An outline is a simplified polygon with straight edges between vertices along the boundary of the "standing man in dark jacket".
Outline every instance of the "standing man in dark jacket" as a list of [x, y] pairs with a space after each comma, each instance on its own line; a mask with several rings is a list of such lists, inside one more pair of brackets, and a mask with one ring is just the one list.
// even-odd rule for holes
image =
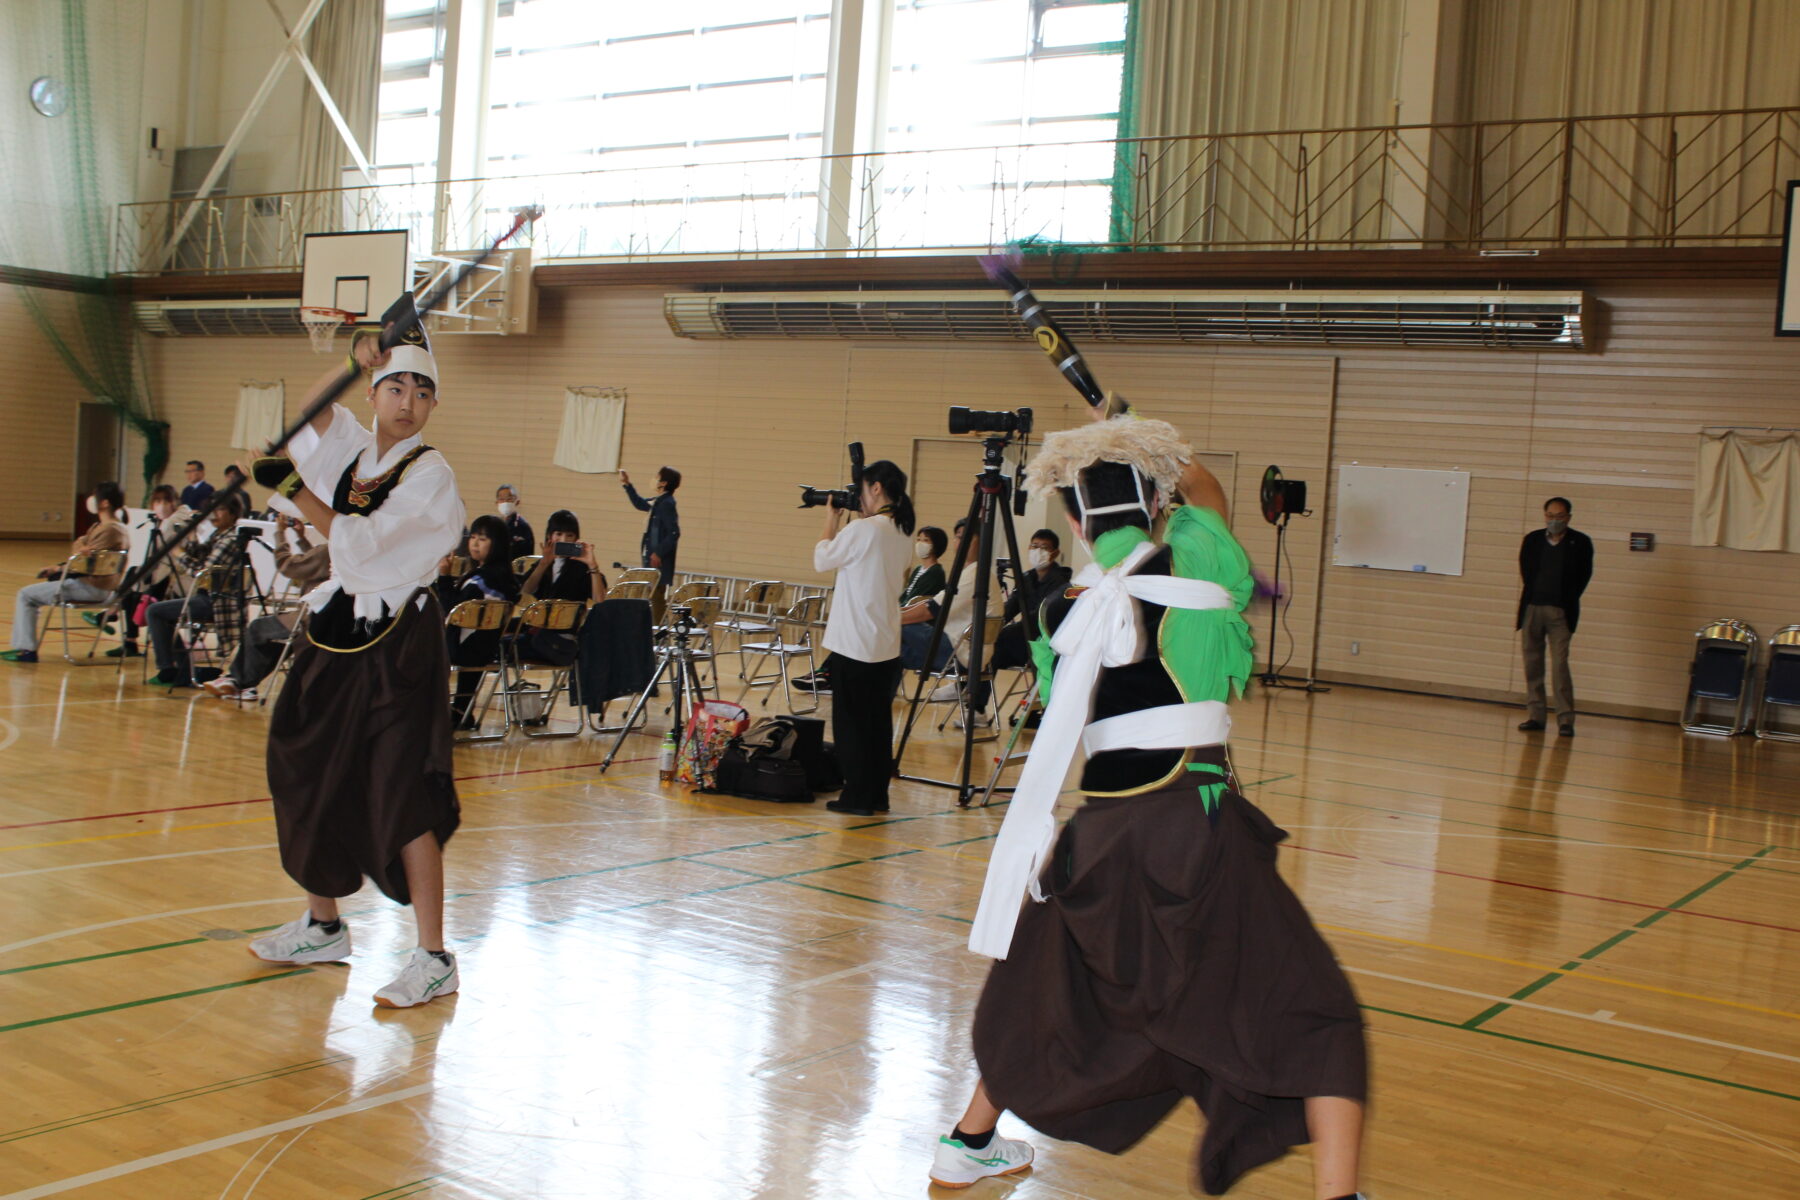
[[681, 484], [681, 473], [668, 465], [658, 469], [655, 495], [649, 500], [643, 499], [632, 485], [626, 472], [620, 471], [621, 482], [630, 501], [638, 510], [651, 513], [641, 545], [642, 566], [657, 568], [661, 573], [660, 588], [667, 588], [674, 573], [680, 529], [674, 494]]
[[1570, 501], [1555, 496], [1544, 504], [1545, 527], [1525, 535], [1520, 552], [1521, 591], [1516, 626], [1521, 632], [1528, 696], [1528, 719], [1519, 726], [1520, 730], [1535, 731], [1546, 729], [1545, 649], [1548, 645], [1552, 697], [1561, 736], [1573, 737], [1575, 709], [1568, 659], [1569, 641], [1578, 624], [1580, 599], [1591, 578], [1594, 559], [1593, 543], [1586, 535], [1569, 528]]

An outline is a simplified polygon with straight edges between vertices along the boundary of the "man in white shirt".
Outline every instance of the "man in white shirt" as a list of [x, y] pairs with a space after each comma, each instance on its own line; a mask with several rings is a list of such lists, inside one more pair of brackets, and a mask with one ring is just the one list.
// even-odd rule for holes
[[889, 810], [888, 788], [892, 773], [892, 701], [900, 676], [900, 613], [894, 601], [912, 559], [913, 508], [906, 494], [906, 474], [889, 460], [869, 464], [862, 473], [861, 519], [844, 526], [849, 513], [834, 506], [826, 507], [823, 538], [814, 548], [814, 570], [836, 572], [835, 591], [822, 643], [829, 654], [824, 667], [831, 680], [833, 736], [845, 781], [840, 797], [826, 805], [829, 810], [864, 817]]

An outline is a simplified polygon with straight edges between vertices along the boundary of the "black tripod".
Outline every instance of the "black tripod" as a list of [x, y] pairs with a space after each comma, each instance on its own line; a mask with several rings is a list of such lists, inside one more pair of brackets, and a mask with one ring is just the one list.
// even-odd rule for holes
[[684, 696], [704, 696], [705, 692], [699, 677], [689, 640], [699, 632], [690, 607], [681, 605], [669, 607], [673, 620], [669, 629], [670, 641], [655, 649], [659, 663], [649, 682], [634, 703], [599, 769], [603, 775], [613, 762], [624, 740], [632, 731], [660, 682], [667, 680], [672, 690], [672, 731], [678, 754], [683, 738]]
[[1284, 555], [1285, 535], [1291, 513], [1284, 510], [1274, 522], [1276, 533], [1276, 546], [1272, 587], [1270, 629], [1268, 648], [1269, 655], [1267, 669], [1258, 679], [1264, 687], [1289, 689], [1320, 693], [1329, 692], [1330, 688], [1318, 684], [1311, 679], [1291, 680], [1283, 676], [1276, 664], [1276, 644], [1278, 623], [1284, 611], [1281, 588], [1281, 566]]
[[[1003, 472], [1003, 457], [1011, 436], [985, 437], [983, 470], [977, 476], [966, 519], [925, 654], [925, 666], [910, 702], [906, 721], [894, 753], [894, 771], [897, 778], [956, 789], [959, 806], [967, 807], [978, 788], [970, 783], [975, 727], [974, 695], [983, 672], [986, 655], [986, 620], [994, 558], [996, 527], [1003, 529], [1009, 554], [1015, 564], [1022, 562], [1009, 503], [1011, 484]], [[899, 766], [918, 716], [951, 608], [973, 540], [977, 554], [978, 572], [974, 582], [966, 679], [961, 698], [963, 713], [963, 750], [959, 779], [947, 780], [905, 774]]]

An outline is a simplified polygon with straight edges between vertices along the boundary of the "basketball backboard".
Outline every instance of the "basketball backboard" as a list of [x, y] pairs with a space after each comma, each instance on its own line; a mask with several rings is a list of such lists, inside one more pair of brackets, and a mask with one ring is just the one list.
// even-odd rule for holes
[[408, 231], [401, 229], [311, 234], [304, 235], [301, 307], [336, 309], [352, 314], [352, 324], [373, 325], [401, 293], [412, 290], [413, 265], [408, 248]]

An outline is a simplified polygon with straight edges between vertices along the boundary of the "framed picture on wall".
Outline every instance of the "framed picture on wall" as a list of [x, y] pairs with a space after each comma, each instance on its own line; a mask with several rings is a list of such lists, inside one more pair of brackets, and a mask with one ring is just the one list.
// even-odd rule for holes
[[1800, 190], [1800, 180], [1789, 180], [1786, 185], [1786, 202], [1782, 249], [1782, 265], [1775, 332], [1777, 336], [1800, 337], [1800, 273], [1795, 260], [1800, 251], [1800, 233], [1797, 229], [1796, 193]]

